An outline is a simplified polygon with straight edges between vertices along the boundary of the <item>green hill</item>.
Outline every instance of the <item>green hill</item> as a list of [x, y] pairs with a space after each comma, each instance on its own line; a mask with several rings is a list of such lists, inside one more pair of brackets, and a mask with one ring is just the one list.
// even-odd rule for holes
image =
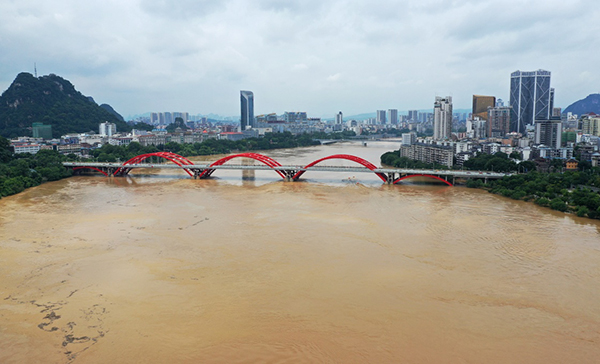
[[28, 73], [20, 73], [9, 87], [0, 97], [0, 135], [5, 137], [32, 136], [32, 123], [41, 122], [47, 125], [52, 125], [52, 134], [54, 138], [69, 133], [75, 133], [93, 131], [97, 132], [99, 123], [108, 121], [117, 124], [117, 131], [127, 131], [131, 129], [127, 124], [83, 95], [67, 80], [53, 74], [36, 78]]
[[600, 114], [600, 94], [590, 94], [585, 98], [577, 101], [567, 107], [563, 112], [564, 113], [571, 112], [580, 116], [586, 114], [593, 113]]

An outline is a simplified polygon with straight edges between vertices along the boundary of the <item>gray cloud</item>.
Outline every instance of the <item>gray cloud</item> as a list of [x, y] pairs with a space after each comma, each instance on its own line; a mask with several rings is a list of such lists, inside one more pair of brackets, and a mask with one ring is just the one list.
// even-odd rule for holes
[[194, 113], [216, 113], [235, 116], [239, 111], [239, 89], [250, 89], [255, 91], [256, 112], [282, 112], [286, 110], [306, 110], [312, 115], [332, 115], [341, 109], [346, 114], [374, 111], [379, 108], [430, 108], [435, 94], [453, 94], [456, 108], [468, 108], [472, 93], [486, 93], [507, 99], [510, 71], [544, 68], [552, 71], [558, 106], [562, 106], [598, 90], [597, 51], [600, 45], [599, 24], [593, 21], [600, 13], [594, 0], [564, 1], [549, 0], [459, 1], [435, 0], [408, 1], [274, 0], [179, 1], [149, 0], [93, 1], [61, 0], [50, 2], [26, 0], [0, 2], [0, 89], [5, 90], [19, 71], [32, 71], [35, 61], [41, 74], [56, 73], [72, 81], [78, 89], [99, 101], [109, 103], [124, 115], [157, 110], [184, 110]]

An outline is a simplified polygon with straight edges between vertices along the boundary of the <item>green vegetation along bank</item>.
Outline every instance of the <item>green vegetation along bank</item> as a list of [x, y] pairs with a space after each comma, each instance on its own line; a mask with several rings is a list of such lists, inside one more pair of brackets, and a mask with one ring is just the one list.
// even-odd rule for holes
[[[236, 151], [242, 152], [247, 151], [266, 150], [280, 148], [291, 148], [316, 145], [321, 143], [314, 139], [343, 139], [356, 135], [352, 132], [344, 132], [330, 134], [322, 133], [295, 135], [288, 133], [267, 133], [264, 138], [252, 138], [236, 141], [209, 139], [201, 143], [187, 144], [169, 143], [165, 145], [144, 147], [135, 141], [126, 146], [115, 146], [108, 144], [92, 151], [92, 156], [94, 160], [102, 162], [110, 162], [125, 161], [141, 154], [162, 151], [170, 151], [186, 157], [200, 155], [226, 154]], [[71, 176], [72, 171], [62, 167], [62, 162], [79, 160], [77, 156], [70, 154], [66, 156], [52, 150], [42, 150], [34, 155], [25, 153], [13, 155], [8, 140], [0, 136], [0, 197], [12, 195], [21, 192], [27, 188], [39, 185], [44, 182], [57, 180]]]
[[533, 172], [508, 176], [499, 180], [491, 181], [485, 185], [479, 180], [469, 180], [466, 187], [486, 189], [490, 192], [517, 200], [531, 201], [541, 206], [548, 207], [558, 211], [574, 213], [581, 217], [600, 219], [600, 194], [595, 191], [600, 191], [600, 168], [597, 167], [583, 171], [569, 171], [562, 173], [547, 173]]
[[201, 155], [228, 154], [234, 152], [242, 152], [311, 146], [321, 144], [316, 139], [341, 139], [356, 135], [352, 132], [334, 133], [333, 134], [319, 133], [295, 135], [288, 132], [282, 133], [266, 133], [264, 137], [258, 138], [251, 138], [234, 141], [226, 140], [208, 139], [200, 143], [186, 144], [182, 144], [171, 142], [164, 145], [142, 147], [138, 142], [133, 142], [126, 146], [114, 146], [106, 144], [99, 148], [92, 151], [92, 155], [95, 160], [101, 162], [109, 162], [126, 161], [140, 154], [151, 153], [161, 151], [169, 151], [187, 157]]
[[27, 188], [39, 185], [44, 182], [58, 180], [72, 175], [72, 171], [65, 169], [61, 163], [68, 158], [52, 150], [41, 150], [36, 155], [26, 154], [20, 154], [13, 156], [10, 147], [10, 142], [6, 139], [0, 136], [0, 198], [21, 192]]
[[[590, 162], [579, 162], [579, 170], [573, 171], [545, 173], [536, 171], [536, 163], [532, 161], [521, 161], [518, 152], [510, 155], [499, 152], [492, 155], [488, 154], [481, 154], [464, 162], [463, 169], [470, 170], [505, 172], [516, 173], [498, 180], [491, 180], [486, 184], [481, 180], [468, 180], [466, 186], [472, 188], [481, 188], [497, 194], [517, 200], [531, 201], [541, 206], [548, 207], [559, 211], [577, 214], [577, 216], [595, 219], [600, 219], [600, 174], [600, 167], [592, 168]], [[399, 168], [422, 168], [449, 169], [444, 166], [416, 161], [400, 156], [400, 150], [388, 152], [381, 156], [381, 163], [387, 165]], [[555, 159], [548, 164], [551, 171], [562, 171], [562, 160]]]

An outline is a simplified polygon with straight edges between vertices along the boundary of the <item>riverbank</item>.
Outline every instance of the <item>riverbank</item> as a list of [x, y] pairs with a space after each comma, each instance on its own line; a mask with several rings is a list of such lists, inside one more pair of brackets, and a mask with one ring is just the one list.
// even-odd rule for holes
[[[153, 146], [143, 146], [137, 142], [133, 142], [125, 146], [114, 146], [108, 143], [92, 151], [91, 160], [101, 162], [109, 162], [126, 161], [138, 155], [163, 151], [169, 151], [186, 157], [228, 154], [234, 151], [257, 151], [279, 149], [286, 149], [320, 145], [319, 139], [341, 139], [355, 135], [353, 132], [321, 133], [294, 135], [286, 131], [285, 133], [267, 133], [263, 138], [251, 138], [234, 141], [226, 140], [208, 139], [201, 143], [185, 144], [170, 142], [165, 145]], [[0, 136], [0, 198], [16, 194], [48, 181], [54, 181], [72, 176], [72, 171], [64, 168], [61, 163], [65, 161], [78, 161], [78, 157], [72, 154], [66, 156], [52, 150], [42, 150], [34, 155], [24, 153], [24, 154], [13, 155], [10, 147], [10, 141]]]
[[561, 173], [547, 173], [533, 172], [505, 177], [499, 180], [489, 181], [486, 186], [480, 181], [467, 181], [467, 187], [484, 189], [492, 193], [518, 200], [533, 202], [538, 205], [562, 212], [573, 213], [580, 217], [586, 217], [592, 219], [600, 219], [600, 194], [591, 189], [600, 187], [600, 173], [596, 170], [590, 170], [586, 172], [572, 171]]

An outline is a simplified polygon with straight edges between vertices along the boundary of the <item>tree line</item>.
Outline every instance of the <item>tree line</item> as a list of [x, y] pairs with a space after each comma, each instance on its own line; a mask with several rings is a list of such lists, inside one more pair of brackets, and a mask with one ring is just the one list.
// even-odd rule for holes
[[204, 155], [227, 154], [233, 152], [241, 152], [312, 146], [321, 144], [317, 139], [343, 139], [355, 135], [354, 132], [344, 132], [328, 134], [326, 133], [317, 133], [294, 135], [288, 131], [283, 133], [266, 133], [262, 138], [249, 138], [235, 141], [220, 139], [208, 139], [202, 142], [182, 144], [173, 142], [169, 142], [164, 145], [150, 146], [143, 146], [139, 143], [133, 142], [126, 146], [114, 146], [109, 144], [105, 144], [100, 148], [93, 150], [91, 154], [94, 160], [101, 162], [110, 162], [125, 161], [141, 154], [152, 153], [162, 151], [166, 151], [175, 153], [185, 157]]
[[531, 201], [541, 206], [548, 207], [558, 211], [574, 213], [581, 217], [587, 217], [600, 220], [600, 194], [592, 189], [600, 189], [600, 168], [596, 167], [582, 171], [575, 171], [544, 173], [536, 171], [524, 174], [517, 174], [483, 184], [482, 180], [471, 180], [467, 181], [467, 187], [478, 188], [486, 188], [490, 192], [517, 200]]
[[61, 163], [68, 158], [52, 150], [41, 150], [34, 155], [26, 153], [13, 155], [10, 146], [10, 142], [6, 139], [0, 136], [0, 198], [21, 192], [27, 188], [39, 185], [44, 182], [58, 180], [72, 175], [72, 171], [65, 168]]
[[[600, 194], [595, 191], [600, 191], [600, 167], [592, 168], [590, 162], [580, 161], [578, 170], [574, 171], [558, 172], [563, 170], [563, 160], [555, 159], [549, 162], [550, 173], [537, 171], [537, 164], [532, 161], [522, 161], [521, 155], [517, 151], [509, 154], [498, 152], [494, 154], [480, 154], [464, 162], [462, 167], [453, 167], [468, 170], [490, 171], [514, 173], [513, 175], [490, 181], [486, 184], [480, 179], [469, 179], [466, 184], [469, 188], [484, 188], [490, 192], [517, 200], [531, 201], [541, 206], [547, 207], [560, 211], [574, 213], [581, 217], [600, 219]], [[425, 163], [400, 156], [400, 150], [384, 153], [381, 157], [382, 164], [400, 168], [422, 168], [449, 169], [438, 164]]]
[[[310, 146], [321, 144], [317, 139], [344, 139], [355, 135], [354, 132], [324, 133], [317, 133], [296, 135], [287, 132], [283, 133], [268, 133], [262, 138], [249, 138], [236, 141], [209, 139], [200, 143], [188, 144], [182, 144], [170, 142], [165, 145], [151, 146], [143, 146], [139, 143], [133, 142], [126, 146], [115, 146], [107, 144], [90, 152], [93, 160], [103, 162], [123, 162], [141, 154], [163, 151], [169, 151], [186, 157], [200, 155], [227, 154], [233, 152], [239, 152]], [[72, 176], [72, 170], [67, 169], [61, 164], [65, 161], [75, 161], [79, 159], [76, 155], [70, 154], [65, 156], [53, 150], [40, 150], [35, 155], [24, 153], [13, 155], [9, 140], [0, 136], [0, 197], [12, 195], [21, 192], [27, 188], [39, 185], [47, 181], [53, 181]]]

